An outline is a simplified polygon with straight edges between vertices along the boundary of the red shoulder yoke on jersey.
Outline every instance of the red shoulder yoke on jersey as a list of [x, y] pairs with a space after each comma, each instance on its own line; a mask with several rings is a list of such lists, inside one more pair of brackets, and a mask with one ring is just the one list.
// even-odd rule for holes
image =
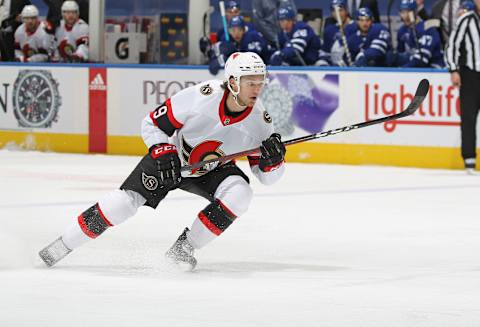
[[183, 127], [183, 124], [178, 121], [173, 115], [171, 103], [170, 99], [167, 99], [165, 102], [150, 113], [150, 117], [155, 125], [168, 135], [169, 137], [172, 136], [176, 129], [179, 129]]

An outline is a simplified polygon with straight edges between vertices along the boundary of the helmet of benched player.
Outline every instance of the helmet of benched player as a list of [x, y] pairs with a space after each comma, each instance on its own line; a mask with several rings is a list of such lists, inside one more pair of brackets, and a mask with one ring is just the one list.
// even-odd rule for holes
[[[235, 52], [228, 58], [226, 62], [224, 71], [228, 89], [232, 94], [236, 102], [237, 101], [237, 97], [240, 92], [240, 79], [242, 76], [255, 75], [263, 75], [266, 80], [266, 66], [261, 57], [257, 54], [253, 52]], [[237, 87], [237, 91], [234, 91], [231, 86], [229, 81], [232, 76], [236, 83]]]
[[366, 18], [372, 20], [373, 20], [373, 15], [372, 11], [368, 8], [364, 7], [361, 8], [360, 7], [356, 13], [356, 19], [358, 20], [361, 18]]
[[399, 11], [414, 11], [414, 13], [417, 9], [417, 5], [416, 0], [401, 0]]
[[329, 7], [333, 10], [335, 7], [344, 8], [342, 9], [347, 9], [347, 1], [345, 0], [332, 0], [331, 2], [331, 6]]
[[278, 20], [295, 20], [296, 16], [295, 12], [292, 7], [282, 7], [278, 9], [277, 14]]
[[73, 11], [78, 13], [79, 11], [79, 7], [77, 3], [78, 2], [72, 1], [65, 1], [62, 5], [61, 9], [62, 13], [69, 11]]
[[36, 6], [32, 5], [26, 5], [23, 9], [21, 13], [22, 20], [24, 18], [38, 17], [39, 13], [39, 12]]

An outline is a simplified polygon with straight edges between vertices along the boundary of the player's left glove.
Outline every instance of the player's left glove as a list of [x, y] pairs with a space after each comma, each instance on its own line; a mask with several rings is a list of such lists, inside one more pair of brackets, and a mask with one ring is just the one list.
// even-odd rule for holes
[[181, 180], [181, 172], [180, 174], [181, 165], [175, 145], [163, 143], [163, 144], [154, 145], [150, 149], [150, 154], [152, 158], [156, 161], [157, 177], [160, 185], [165, 188], [169, 190], [176, 188], [180, 184]]
[[368, 66], [368, 62], [366, 57], [364, 53], [362, 52], [361, 52], [356, 56], [355, 61], [353, 65], [357, 67], [363, 67]]
[[276, 169], [283, 163], [286, 151], [285, 147], [281, 140], [281, 135], [277, 133], [273, 133], [269, 138], [262, 142], [260, 149], [262, 153], [259, 162], [259, 168], [264, 172], [268, 172]]

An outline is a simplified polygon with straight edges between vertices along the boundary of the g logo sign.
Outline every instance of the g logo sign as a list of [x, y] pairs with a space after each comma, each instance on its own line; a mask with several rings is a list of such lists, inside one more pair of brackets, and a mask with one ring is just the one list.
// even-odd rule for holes
[[124, 37], [118, 39], [115, 45], [115, 52], [116, 56], [120, 59], [127, 59], [129, 56], [129, 49], [128, 38]]

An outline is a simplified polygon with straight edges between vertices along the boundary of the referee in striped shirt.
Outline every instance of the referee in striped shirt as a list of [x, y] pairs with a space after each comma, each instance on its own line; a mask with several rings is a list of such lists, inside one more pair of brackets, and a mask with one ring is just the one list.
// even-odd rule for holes
[[476, 162], [476, 123], [478, 114], [480, 107], [480, 0], [475, 0], [476, 9], [466, 13], [457, 20], [456, 28], [450, 35], [445, 54], [448, 67], [451, 74], [451, 81], [454, 86], [460, 88], [461, 133], [461, 145], [462, 155], [467, 172], [473, 173]]

